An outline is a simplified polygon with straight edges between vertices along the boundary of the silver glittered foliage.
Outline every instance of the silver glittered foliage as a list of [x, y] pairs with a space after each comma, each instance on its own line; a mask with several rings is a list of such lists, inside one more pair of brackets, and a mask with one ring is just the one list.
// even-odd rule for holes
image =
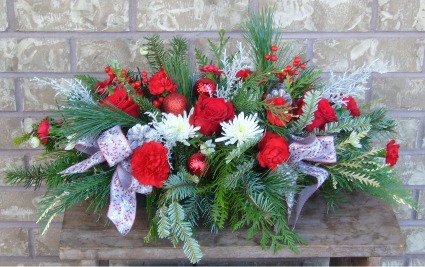
[[82, 101], [87, 103], [96, 104], [96, 103], [91, 94], [89, 89], [83, 84], [81, 80], [77, 79], [64, 79], [66, 78], [58, 79], [47, 78], [43, 79], [35, 78], [33, 80], [41, 84], [48, 85], [56, 91], [56, 96], [61, 96], [65, 97], [69, 101]]
[[342, 99], [348, 96], [358, 97], [362, 97], [365, 91], [369, 89], [366, 85], [367, 85], [369, 78], [373, 72], [384, 73], [387, 66], [385, 65], [378, 65], [377, 60], [372, 62], [364, 65], [353, 72], [349, 73], [346, 72], [341, 75], [336, 75], [332, 72], [328, 81], [324, 87], [322, 93], [322, 97], [327, 99], [334, 103], [334, 106], [339, 107], [343, 106], [346, 102]]
[[238, 52], [235, 53], [233, 60], [229, 61], [227, 58], [227, 53], [225, 49], [223, 53], [221, 61], [223, 64], [223, 71], [226, 78], [226, 84], [217, 88], [217, 92], [216, 93], [218, 98], [223, 98], [227, 101], [231, 101], [236, 91], [237, 91], [242, 87], [243, 83], [236, 75], [239, 70], [247, 69], [251, 69], [251, 61], [249, 56], [242, 44], [238, 41]]

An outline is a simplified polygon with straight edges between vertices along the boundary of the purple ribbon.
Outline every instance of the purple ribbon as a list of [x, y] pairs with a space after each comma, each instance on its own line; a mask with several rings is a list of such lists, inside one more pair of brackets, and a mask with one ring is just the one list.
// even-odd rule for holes
[[122, 132], [121, 128], [117, 125], [100, 134], [98, 138], [85, 138], [77, 142], [74, 148], [79, 151], [91, 155], [89, 158], [74, 165], [59, 173], [60, 174], [68, 174], [83, 173], [92, 167], [106, 161], [110, 167], [118, 165], [112, 177], [110, 192], [110, 203], [107, 216], [114, 223], [118, 230], [122, 235], [126, 235], [130, 230], [135, 220], [136, 208], [136, 193], [149, 194], [152, 190], [152, 186], [146, 186], [139, 183], [131, 174], [131, 167], [127, 158], [133, 153], [128, 141]]
[[[299, 194], [293, 226], [295, 226], [304, 204], [323, 183], [327, 179], [329, 174], [325, 169], [309, 164], [305, 161], [324, 163], [336, 163], [336, 153], [333, 136], [319, 136], [311, 135], [304, 138], [293, 136], [290, 140], [289, 151], [290, 149], [290, 155], [289, 159], [286, 163], [279, 166], [279, 172], [284, 175], [295, 184], [297, 177], [296, 173], [301, 172], [314, 177], [317, 179], [317, 183], [303, 189]], [[288, 216], [290, 216], [294, 203], [295, 194], [293, 191], [286, 194], [288, 209]]]

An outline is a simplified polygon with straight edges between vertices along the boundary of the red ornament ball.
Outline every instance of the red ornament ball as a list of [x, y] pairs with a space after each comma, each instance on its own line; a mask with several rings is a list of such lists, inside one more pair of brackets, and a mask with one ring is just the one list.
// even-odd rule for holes
[[191, 155], [188, 160], [187, 163], [187, 167], [189, 172], [194, 175], [200, 176], [204, 173], [208, 166], [205, 160], [206, 160], [206, 155], [202, 153], [196, 153], [192, 155]]
[[188, 101], [186, 97], [182, 94], [175, 92], [171, 93], [164, 98], [162, 104], [162, 110], [166, 113], [171, 113], [177, 116], [178, 115], [183, 114], [183, 112], [187, 109], [188, 105]]
[[214, 80], [207, 78], [201, 78], [194, 84], [194, 88], [193, 88], [196, 95], [198, 96], [202, 94], [208, 96], [212, 96], [215, 94], [217, 85]]

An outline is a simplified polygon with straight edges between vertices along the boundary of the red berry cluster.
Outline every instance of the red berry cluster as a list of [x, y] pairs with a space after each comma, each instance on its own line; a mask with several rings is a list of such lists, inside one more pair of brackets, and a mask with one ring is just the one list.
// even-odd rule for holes
[[290, 77], [289, 81], [293, 83], [294, 79], [293, 77], [299, 75], [299, 69], [305, 70], [304, 69], [306, 68], [306, 64], [305, 63], [301, 63], [301, 58], [298, 56], [296, 56], [293, 61], [292, 65], [288, 65], [280, 72], [276, 73], [276, 77], [278, 78], [280, 82], [284, 82], [287, 77]]
[[269, 60], [273, 62], [275, 62], [277, 59], [277, 57], [275, 53], [276, 51], [277, 53], [278, 47], [279, 46], [273, 45], [270, 48], [270, 54], [266, 54], [264, 57], [265, 60]]
[[161, 106], [164, 100], [164, 97], [163, 96], [159, 96], [158, 98], [152, 101], [152, 103], [155, 107], [159, 109]]
[[[137, 94], [142, 94], [142, 82], [137, 79], [131, 77], [126, 69], [119, 71], [113, 69], [112, 70], [110, 66], [106, 66], [104, 70], [106, 74], [110, 77], [105, 80], [98, 83], [95, 88], [99, 94], [103, 94], [108, 92], [108, 87], [111, 86], [117, 88], [124, 88], [128, 84], [134, 89]], [[147, 72], [143, 71], [142, 74], [142, 79], [144, 83], [148, 83]]]

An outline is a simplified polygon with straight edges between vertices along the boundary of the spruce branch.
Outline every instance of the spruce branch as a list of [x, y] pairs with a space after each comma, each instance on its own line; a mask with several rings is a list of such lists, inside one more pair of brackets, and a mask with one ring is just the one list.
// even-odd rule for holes
[[291, 124], [291, 128], [289, 130], [291, 133], [296, 134], [301, 134], [303, 129], [313, 121], [314, 117], [314, 113], [317, 109], [318, 107], [318, 103], [321, 99], [321, 95], [320, 91], [316, 90], [312, 90], [314, 91], [309, 91], [305, 93], [304, 98], [304, 103], [305, 103], [302, 108], [303, 114], [295, 121]]
[[326, 124], [325, 125], [325, 130], [320, 130], [316, 129], [312, 132], [317, 135], [328, 135], [334, 133], [338, 133], [342, 131], [353, 131], [355, 130], [360, 131], [364, 131], [368, 132], [371, 128], [370, 120], [369, 117], [365, 116], [358, 116], [360, 117], [355, 117], [353, 118], [349, 117], [340, 119], [336, 122], [330, 122]]

